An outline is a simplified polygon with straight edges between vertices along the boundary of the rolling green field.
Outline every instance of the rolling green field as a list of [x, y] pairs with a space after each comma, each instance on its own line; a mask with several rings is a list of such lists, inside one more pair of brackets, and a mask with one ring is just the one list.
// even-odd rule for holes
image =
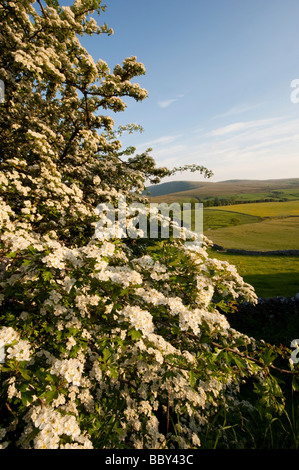
[[[261, 252], [291, 250], [299, 250], [299, 200], [289, 200], [282, 202], [267, 202], [249, 203], [212, 207], [204, 207], [203, 212], [203, 233], [214, 243], [228, 249], [235, 249]], [[216, 258], [225, 260], [236, 266], [240, 275], [255, 288], [257, 295], [261, 297], [269, 297], [282, 296], [291, 297], [299, 292], [299, 256], [275, 255], [276, 256], [237, 254], [226, 252], [219, 252], [213, 248], [210, 254]], [[160, 196], [168, 203], [177, 202], [172, 195]], [[198, 202], [199, 201], [186, 198], [178, 202]], [[289, 188], [290, 196], [295, 196], [295, 191]], [[252, 198], [257, 195], [252, 193]], [[245, 193], [239, 196], [246, 196]]]
[[[297, 190], [291, 189], [281, 189], [281, 190], [265, 192], [254, 192], [248, 193], [238, 194], [235, 198], [241, 201], [243, 200], [245, 201], [249, 201], [260, 200], [270, 198], [277, 198], [279, 203], [279, 199], [294, 200], [295, 200], [299, 199], [299, 192], [297, 188]], [[224, 198], [227, 196], [224, 194], [219, 196], [219, 198]]]
[[299, 216], [299, 200], [293, 200], [295, 201], [277, 202], [266, 202], [254, 203], [240, 204], [225, 206], [214, 208], [210, 208], [207, 210], [218, 210], [222, 210], [231, 212], [236, 213], [252, 215], [260, 217], [278, 217]]
[[295, 295], [299, 292], [299, 257], [291, 256], [252, 256], [227, 253], [220, 253], [214, 250], [209, 250], [212, 257], [220, 260], [224, 260], [237, 267], [238, 272], [246, 282], [252, 285], [255, 289], [256, 294], [260, 297], [271, 297], [280, 296], [291, 297]]
[[[204, 209], [204, 234], [216, 244], [228, 249], [232, 248], [237, 249], [258, 251], [299, 250], [299, 201], [288, 201], [286, 202], [244, 204]], [[236, 254], [227, 252], [221, 253], [213, 249], [211, 253], [213, 257], [227, 261], [236, 266], [238, 271], [245, 281], [253, 285], [259, 297], [269, 297], [282, 296], [291, 297], [299, 292], [299, 256], [282, 256], [257, 256]]]
[[286, 202], [276, 202], [248, 204], [243, 204], [214, 208], [204, 209], [204, 234], [215, 243], [226, 248], [261, 251], [286, 250], [299, 250], [299, 201], [288, 201]]
[[212, 230], [206, 230], [205, 235], [215, 243], [229, 249], [232, 248], [246, 250], [260, 251], [287, 250], [299, 250], [299, 217], [287, 217], [289, 218], [264, 220], [258, 223], [252, 223]]
[[229, 198], [233, 197], [237, 200], [259, 200], [267, 198], [274, 198], [278, 200], [281, 198], [294, 199], [299, 199], [299, 178], [293, 178], [289, 179], [261, 180], [229, 180], [220, 182], [198, 181], [178, 181], [164, 183], [147, 187], [153, 202], [159, 202], [177, 201], [183, 198], [196, 198], [201, 200], [218, 197], [219, 199], [224, 198]]
[[[262, 220], [260, 217], [247, 214], [233, 213], [227, 210], [220, 210], [204, 209], [203, 214], [203, 221], [204, 231], [209, 230], [214, 230], [227, 227], [240, 225], [247, 224], [251, 224], [259, 222]], [[204, 234], [208, 236], [208, 232]]]

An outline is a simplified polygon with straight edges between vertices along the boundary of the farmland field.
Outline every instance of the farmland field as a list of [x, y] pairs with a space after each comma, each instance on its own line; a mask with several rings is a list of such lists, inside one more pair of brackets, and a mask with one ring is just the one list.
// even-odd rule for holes
[[289, 201], [285, 202], [275, 202], [248, 204], [243, 204], [214, 208], [204, 209], [204, 234], [215, 243], [226, 248], [261, 251], [284, 250], [294, 250], [299, 249], [299, 201]]
[[291, 297], [299, 292], [299, 257], [291, 256], [256, 256], [242, 255], [230, 253], [220, 253], [213, 249], [209, 251], [211, 256], [220, 260], [224, 260], [236, 266], [239, 273], [245, 281], [254, 286], [256, 293], [259, 297], [271, 297], [280, 296]]
[[[289, 198], [283, 202], [251, 202], [212, 207], [203, 207], [203, 233], [214, 243], [223, 247], [228, 250], [233, 249], [264, 252], [270, 251], [299, 250], [299, 200], [290, 200], [298, 194], [294, 189], [286, 189], [281, 191], [286, 196], [288, 191]], [[279, 255], [280, 256], [235, 254], [230, 252], [218, 252], [213, 248], [211, 255], [216, 258], [226, 260], [237, 267], [238, 271], [245, 281], [253, 285], [259, 297], [293, 296], [299, 292], [299, 257], [295, 256]], [[180, 202], [198, 202], [198, 200], [185, 198], [175, 199], [175, 195], [165, 195], [160, 197], [165, 203]], [[238, 194], [238, 199], [247, 198], [248, 193]], [[257, 193], [251, 193], [252, 198], [256, 197]], [[159, 203], [158, 198], [152, 198]], [[180, 194], [187, 195], [185, 191]]]
[[299, 199], [299, 178], [291, 179], [263, 180], [233, 180], [218, 182], [196, 181], [180, 181], [164, 183], [148, 187], [148, 191], [152, 202], [167, 202], [167, 203], [180, 201], [184, 198], [194, 198], [198, 201], [203, 202], [215, 199], [222, 200], [230, 200], [229, 204], [233, 204], [236, 202], [248, 201], [257, 202], [269, 199], [273, 199], [278, 202], [281, 200], [294, 200]]
[[[204, 230], [213, 230], [221, 228], [239, 225], [244, 224], [251, 224], [259, 222], [262, 220], [260, 217], [247, 214], [233, 213], [228, 210], [220, 210], [204, 209], [203, 214], [203, 226]], [[208, 232], [204, 234], [208, 236]]]
[[225, 206], [214, 208], [209, 208], [209, 210], [223, 210], [236, 213], [240, 213], [262, 217], [276, 217], [299, 216], [299, 203], [298, 199], [293, 201], [279, 202], [265, 202], [257, 203], [239, 204], [235, 205]]
[[246, 250], [262, 251], [283, 250], [299, 250], [299, 217], [288, 217], [288, 218], [264, 220], [259, 223], [254, 223], [222, 228], [223, 229], [209, 230], [204, 234], [218, 245], [228, 248], [232, 248]]
[[[252, 203], [204, 209], [204, 234], [216, 244], [229, 249], [237, 249], [258, 251], [299, 250], [299, 201], [289, 201], [285, 202]], [[226, 260], [237, 267], [238, 271], [245, 281], [254, 286], [257, 294], [261, 297], [283, 296], [290, 297], [299, 292], [299, 256], [254, 256], [237, 254], [226, 252], [221, 254], [214, 249], [212, 253], [215, 258]]]

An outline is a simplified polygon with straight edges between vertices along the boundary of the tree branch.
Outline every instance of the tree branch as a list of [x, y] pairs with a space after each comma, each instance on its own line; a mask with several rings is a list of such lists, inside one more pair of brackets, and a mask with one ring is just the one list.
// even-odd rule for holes
[[279, 368], [271, 364], [267, 366], [261, 361], [252, 357], [247, 355], [228, 347], [222, 346], [217, 343], [213, 342], [211, 342], [212, 345], [220, 349], [225, 350], [232, 352], [241, 357], [250, 361], [254, 362], [264, 368], [268, 367], [282, 373], [292, 374], [292, 372], [291, 371]]
[[[291, 371], [279, 368], [271, 364], [267, 366], [266, 367], [265, 363], [259, 360], [238, 351], [229, 347], [223, 346], [215, 342], [212, 342], [208, 344], [210, 344], [219, 349], [228, 351], [233, 353], [249, 361], [251, 361], [264, 368], [267, 367], [281, 373], [289, 374], [293, 374], [293, 372]], [[186, 336], [199, 340], [199, 337], [195, 334], [184, 331], [181, 332], [182, 336]], [[166, 326], [170, 326], [167, 323], [157, 319], [158, 322]]]
[[70, 147], [71, 143], [72, 143], [76, 136], [79, 132], [80, 129], [79, 128], [75, 128], [69, 140], [66, 145], [64, 150], [61, 156], [62, 161], [66, 156]]
[[42, 4], [40, 0], [37, 0], [37, 1], [40, 6], [42, 12], [45, 18], [47, 17], [47, 15]]

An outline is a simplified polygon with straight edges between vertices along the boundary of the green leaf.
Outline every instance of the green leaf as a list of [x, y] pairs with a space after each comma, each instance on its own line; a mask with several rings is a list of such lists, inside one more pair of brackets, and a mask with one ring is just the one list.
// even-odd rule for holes
[[292, 380], [292, 389], [297, 392], [299, 391], [299, 383], [296, 377], [294, 376]]
[[47, 372], [45, 379], [49, 382], [53, 384], [55, 383], [55, 380], [52, 374], [48, 373]]
[[129, 336], [133, 339], [131, 340], [137, 340], [141, 338], [142, 336], [142, 332], [139, 330], [131, 329], [130, 331], [129, 329], [128, 336]]
[[45, 282], [46, 280], [46, 282], [53, 278], [52, 272], [50, 271], [44, 271], [42, 274], [42, 276]]
[[57, 0], [46, 0], [47, 5], [49, 6], [58, 8], [59, 6], [59, 1]]
[[118, 370], [115, 368], [109, 368], [110, 373], [110, 377], [111, 377], [116, 379], [118, 376]]
[[196, 374], [193, 372], [195, 371], [190, 370], [189, 375], [190, 380], [190, 384], [193, 388], [196, 384], [197, 377]]
[[108, 360], [111, 355], [111, 353], [109, 349], [107, 348], [106, 347], [103, 351], [103, 360], [106, 362]]
[[19, 387], [18, 385], [18, 390], [22, 392], [22, 393], [27, 391], [28, 385], [26, 382], [23, 382]]
[[21, 394], [21, 398], [22, 404], [26, 406], [28, 402], [29, 403], [32, 403], [33, 399], [33, 396], [31, 392], [22, 392]]
[[31, 264], [33, 262], [30, 260], [26, 259], [22, 262], [22, 266], [27, 266]]
[[28, 372], [25, 368], [19, 367], [18, 370], [22, 376], [25, 380], [29, 381], [31, 378]]
[[44, 392], [40, 395], [39, 394], [39, 398], [45, 398], [48, 403], [49, 403], [54, 399], [58, 398], [59, 393], [58, 392], [56, 388], [53, 388], [52, 390]]
[[267, 347], [269, 348], [266, 348], [261, 358], [267, 366], [269, 365], [276, 359], [277, 355], [278, 354], [274, 353], [271, 347]]
[[246, 367], [246, 361], [243, 359], [237, 356], [234, 356], [233, 359], [237, 366], [240, 370], [244, 370]]

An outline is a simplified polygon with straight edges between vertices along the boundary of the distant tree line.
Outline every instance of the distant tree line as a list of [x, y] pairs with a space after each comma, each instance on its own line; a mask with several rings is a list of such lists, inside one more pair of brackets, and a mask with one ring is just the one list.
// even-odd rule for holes
[[197, 198], [200, 203], [202, 203], [204, 207], [209, 207], [222, 206], [240, 204], [251, 203], [272, 202], [284, 202], [288, 200], [287, 198], [279, 198], [271, 197], [259, 199], [245, 200], [237, 200], [233, 197], [229, 198], [222, 198], [217, 197], [213, 198], [205, 199]]

